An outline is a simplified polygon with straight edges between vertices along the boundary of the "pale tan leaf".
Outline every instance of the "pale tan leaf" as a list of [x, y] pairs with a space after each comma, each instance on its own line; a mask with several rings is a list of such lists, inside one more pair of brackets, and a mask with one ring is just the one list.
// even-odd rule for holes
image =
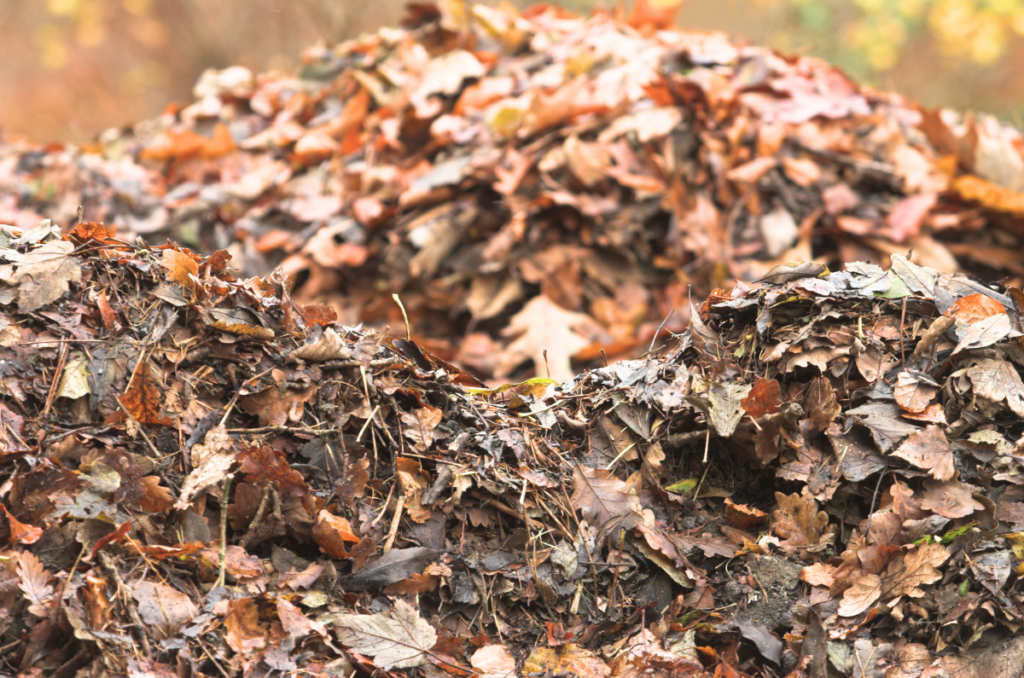
[[470, 660], [471, 665], [477, 672], [480, 678], [513, 678], [516, 674], [516, 662], [510, 651], [504, 645], [487, 645], [477, 650], [472, 656]]
[[166, 637], [170, 637], [183, 625], [199, 614], [199, 609], [187, 595], [168, 586], [147, 581], [141, 581], [131, 587], [132, 595], [137, 602], [139, 614], [143, 622], [156, 628]]
[[901, 554], [891, 563], [883, 575], [882, 580], [885, 598], [890, 599], [905, 595], [916, 598], [922, 597], [924, 593], [920, 586], [934, 583], [941, 578], [942, 574], [937, 568], [949, 558], [950, 554], [941, 543], [920, 543], [909, 551]]
[[17, 574], [20, 580], [19, 587], [24, 592], [26, 599], [31, 603], [30, 610], [38, 616], [45, 616], [44, 608], [50, 601], [53, 596], [53, 587], [48, 583], [51, 575], [34, 554], [28, 551], [23, 551], [18, 556]]
[[980, 348], [992, 345], [1009, 336], [1011, 332], [1011, 325], [1009, 317], [1005, 312], [987, 317], [968, 326], [962, 338], [955, 348], [952, 354], [957, 354], [963, 350]]
[[853, 585], [845, 591], [837, 612], [840, 616], [849, 617], [856, 616], [867, 610], [880, 598], [882, 590], [881, 578], [874, 574], [865, 574], [857, 577], [853, 580]]
[[21, 253], [11, 249], [0, 250], [0, 258], [12, 263], [13, 267], [0, 268], [1, 279], [18, 287], [17, 301], [19, 309], [22, 313], [33, 312], [60, 298], [70, 290], [69, 284], [81, 282], [81, 269], [75, 258], [71, 256], [75, 246], [70, 242], [58, 240], [46, 243], [27, 253]]
[[928, 406], [939, 390], [936, 386], [924, 382], [906, 371], [901, 371], [897, 377], [897, 382], [893, 390], [893, 394], [897, 403], [903, 410], [913, 413], [923, 412]]
[[288, 355], [288, 360], [294, 362], [301, 360], [312, 362], [322, 362], [332, 360], [345, 360], [351, 358], [351, 350], [342, 338], [331, 328], [327, 328], [319, 338], [310, 343], [296, 349]]
[[179, 499], [175, 504], [176, 509], [185, 509], [198, 493], [224, 479], [237, 457], [233, 442], [222, 423], [207, 432], [203, 442], [195, 444], [191, 451], [192, 470], [184, 481]]
[[751, 385], [728, 382], [724, 383], [712, 383], [708, 391], [708, 399], [710, 403], [709, 419], [716, 432], [723, 437], [729, 437], [736, 429], [745, 413], [742, 402], [751, 390]]
[[946, 518], [960, 518], [965, 517], [979, 510], [984, 510], [984, 505], [972, 498], [975, 490], [971, 485], [955, 480], [949, 480], [941, 482], [932, 480], [924, 480], [924, 493], [920, 497], [921, 508], [932, 511]]
[[795, 552], [799, 549], [817, 545], [820, 541], [828, 523], [828, 515], [823, 511], [818, 511], [817, 501], [810, 497], [805, 497], [795, 493], [789, 496], [777, 491], [775, 495], [780, 507], [774, 514], [773, 532], [784, 540], [781, 544], [783, 549], [791, 553]]
[[374, 663], [386, 671], [392, 668], [412, 668], [426, 663], [428, 653], [438, 638], [433, 627], [419, 616], [418, 611], [403, 601], [398, 599], [390, 612], [368, 615], [346, 614], [336, 616], [334, 622], [340, 642], [355, 651], [373, 658]]
[[974, 366], [968, 369], [967, 374], [973, 385], [974, 392], [995, 402], [1000, 402], [1005, 399], [1009, 408], [1020, 417], [1024, 417], [1024, 383], [1013, 364], [1005, 360], [983, 359]]
[[[509, 325], [501, 332], [505, 336], [518, 336], [506, 349], [500, 358], [496, 374], [506, 375], [525, 360], [532, 359], [536, 372], [542, 375], [546, 375], [546, 364], [550, 369], [550, 377], [556, 381], [564, 381], [572, 378], [571, 357], [591, 344], [589, 337], [597, 330], [595, 321], [586, 315], [565, 310], [545, 296], [541, 295], [533, 298], [511, 319]], [[547, 350], [547, 362], [543, 356]]]

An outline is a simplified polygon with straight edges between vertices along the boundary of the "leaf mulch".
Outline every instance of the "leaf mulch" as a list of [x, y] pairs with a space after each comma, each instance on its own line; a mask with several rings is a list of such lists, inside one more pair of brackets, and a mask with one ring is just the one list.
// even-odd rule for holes
[[612, 364], [559, 383], [543, 378], [489, 390], [410, 340], [343, 326], [328, 307], [296, 303], [279, 273], [263, 278], [234, 278], [223, 251], [204, 258], [172, 244], [150, 249], [122, 242], [99, 223], [81, 223], [67, 235], [45, 221], [33, 229], [0, 228], [0, 672], [6, 675], [174, 677], [300, 675], [339, 676], [715, 676], [1020, 678], [1024, 664], [1024, 400], [1021, 290], [941, 272], [894, 253], [890, 269], [859, 262], [833, 273], [816, 263], [776, 267], [757, 284], [716, 292], [690, 312], [691, 323], [667, 352]]
[[926, 109], [901, 96], [864, 89], [821, 60], [737, 44], [720, 35], [666, 30], [678, 1], [642, 0], [628, 17], [599, 13], [585, 19], [546, 4], [521, 12], [451, 1], [412, 5], [407, 23], [337, 45], [308, 50], [298, 74], [254, 74], [241, 67], [206, 72], [195, 87], [195, 102], [170, 107], [159, 119], [103, 134], [91, 147], [43, 146], [8, 137], [0, 150], [0, 221], [31, 229], [45, 216], [69, 231], [81, 204], [87, 219], [106, 222], [126, 241], [164, 242], [168, 236], [200, 253], [229, 248], [235, 268], [246, 275], [267, 275], [278, 265], [296, 281], [296, 299], [333, 302], [347, 324], [399, 328], [405, 323], [389, 294], [400, 293], [416, 340], [439, 356], [497, 384], [535, 374], [568, 379], [576, 367], [642, 354], [667, 316], [661, 337], [684, 328], [690, 302], [738, 279], [752, 282], [779, 263], [816, 260], [835, 269], [852, 260], [887, 264], [889, 253], [914, 250], [915, 261], [946, 273], [966, 270], [986, 280], [1018, 285], [1024, 277], [1024, 141], [1017, 131], [982, 116]]

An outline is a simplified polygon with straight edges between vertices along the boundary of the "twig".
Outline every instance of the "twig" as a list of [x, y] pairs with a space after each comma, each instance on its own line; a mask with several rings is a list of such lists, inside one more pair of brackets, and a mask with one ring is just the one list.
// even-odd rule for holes
[[661, 331], [664, 327], [667, 322], [671, 317], [674, 313], [675, 309], [674, 306], [659, 326], [652, 339], [648, 352], [652, 351], [659, 336]]
[[392, 546], [396, 537], [404, 508], [405, 498], [404, 494], [398, 497], [394, 514], [386, 541], [382, 549], [384, 554], [388, 553]]
[[114, 398], [120, 408], [128, 418], [136, 424], [140, 433], [152, 452], [155, 458], [159, 458], [163, 456], [149, 437], [141, 423], [133, 417], [123, 404], [118, 397]]
[[225, 586], [226, 566], [226, 537], [227, 515], [227, 507], [231, 482], [234, 474], [229, 474], [225, 479], [221, 502], [219, 558], [219, 573], [213, 589], [219, 588]]
[[101, 550], [98, 555], [102, 568], [114, 582], [119, 595], [123, 597], [123, 603], [138, 635], [145, 657], [152, 657], [152, 650], [141, 619], [135, 606], [131, 603], [127, 588], [109, 554]]
[[62, 347], [60, 356], [51, 386], [49, 391], [41, 418], [46, 418], [50, 410], [62, 377], [67, 358], [68, 347], [65, 343]]

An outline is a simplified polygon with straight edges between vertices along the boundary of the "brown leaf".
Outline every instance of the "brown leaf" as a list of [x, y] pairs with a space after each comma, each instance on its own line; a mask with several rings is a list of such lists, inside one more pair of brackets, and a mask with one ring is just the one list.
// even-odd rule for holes
[[603, 678], [611, 674], [611, 669], [595, 654], [574, 644], [567, 644], [558, 648], [542, 647], [535, 648], [525, 662], [521, 670], [521, 675], [551, 675], [566, 674], [576, 676], [580, 678]]
[[887, 568], [882, 578], [885, 600], [905, 595], [915, 598], [924, 597], [924, 591], [918, 587], [936, 582], [943, 576], [937, 568], [949, 558], [950, 554], [941, 543], [920, 543], [909, 551], [901, 553]]
[[259, 611], [255, 601], [251, 598], [242, 598], [228, 602], [228, 613], [223, 621], [226, 631], [225, 638], [228, 644], [235, 652], [245, 656], [250, 655], [267, 647], [267, 631], [259, 623]]
[[984, 505], [974, 499], [973, 495], [976, 491], [974, 487], [956, 480], [939, 481], [933, 480], [925, 480], [920, 504], [922, 509], [929, 510], [947, 518], [961, 518], [970, 515], [976, 511], [985, 510]]
[[355, 535], [347, 518], [334, 515], [325, 510], [321, 510], [312, 531], [313, 539], [330, 558], [335, 559], [349, 558], [351, 555], [345, 545], [346, 542], [357, 543], [361, 541], [360, 537]]
[[725, 511], [726, 519], [733, 525], [741, 529], [746, 530], [761, 524], [767, 519], [767, 513], [743, 504], [735, 504], [731, 498], [725, 498]]
[[901, 371], [897, 377], [897, 382], [893, 390], [894, 397], [898, 405], [904, 410], [911, 413], [920, 413], [925, 411], [940, 389], [928, 383], [906, 371]]
[[741, 403], [749, 393], [752, 386], [730, 382], [720, 383], [714, 382], [709, 387], [707, 396], [710, 404], [709, 421], [720, 437], [730, 437], [735, 431], [745, 413]]
[[946, 311], [945, 315], [966, 323], [973, 324], [983, 319], [1006, 312], [1006, 308], [999, 302], [985, 294], [977, 293], [960, 298]]
[[1009, 335], [1012, 329], [1008, 315], [1004, 312], [987, 317], [969, 325], [963, 337], [954, 349], [953, 354], [957, 354], [966, 349], [974, 349], [990, 346], [1001, 341]]
[[335, 616], [334, 622], [339, 641], [356, 652], [372, 657], [375, 664], [385, 671], [395, 668], [412, 668], [428, 662], [429, 652], [437, 640], [437, 635], [433, 627], [420, 617], [417, 610], [401, 600], [397, 600], [393, 609], [388, 612], [370, 615], [344, 614]]
[[804, 409], [807, 414], [812, 429], [819, 431], [824, 431], [828, 429], [832, 422], [839, 414], [841, 408], [836, 400], [834, 392], [827, 376], [821, 375], [812, 380], [808, 387], [804, 402]]
[[352, 358], [351, 348], [333, 328], [327, 327], [319, 338], [292, 351], [288, 356], [288, 360], [294, 362], [301, 360], [312, 362], [323, 362], [331, 360], [346, 360]]
[[5, 505], [0, 504], [0, 509], [6, 517], [9, 526], [11, 543], [15, 543], [27, 545], [34, 544], [42, 535], [44, 530], [17, 520], [8, 510]]
[[941, 428], [935, 425], [929, 425], [924, 429], [909, 435], [891, 454], [902, 459], [919, 468], [930, 471], [935, 480], [944, 481], [952, 479], [954, 475], [954, 459], [951, 447]]
[[18, 287], [17, 303], [20, 312], [25, 313], [33, 312], [59, 299], [70, 290], [70, 283], [77, 283], [81, 281], [81, 270], [76, 257], [70, 256], [76, 247], [71, 242], [58, 240], [46, 243], [26, 253], [21, 253], [13, 249], [0, 249], [0, 257], [14, 265], [0, 267], [0, 280]]
[[640, 502], [636, 494], [627, 494], [627, 484], [613, 475], [610, 471], [581, 466], [577, 466], [573, 473], [571, 502], [574, 509], [581, 510], [583, 517], [595, 527], [600, 527], [614, 518], [640, 512]]
[[856, 616], [866, 611], [882, 596], [882, 580], [880, 576], [875, 574], [862, 574], [853, 579], [851, 586], [844, 592], [843, 599], [837, 610], [838, 616], [849, 617]]
[[19, 587], [25, 595], [30, 604], [29, 610], [36, 616], [43, 617], [48, 615], [46, 608], [51, 601], [54, 591], [53, 587], [48, 583], [51, 575], [44, 567], [39, 559], [32, 553], [28, 551], [23, 551], [18, 556], [17, 574], [19, 578]]
[[805, 497], [795, 493], [789, 496], [777, 491], [775, 495], [780, 507], [774, 514], [774, 523], [772, 528], [776, 535], [782, 538], [782, 549], [794, 554], [798, 548], [818, 545], [828, 523], [828, 515], [823, 511], [819, 512], [817, 503], [812, 497]]
[[190, 290], [194, 289], [196, 284], [195, 278], [198, 274], [198, 264], [192, 257], [183, 252], [172, 249], [164, 249], [161, 264], [167, 271], [167, 279], [177, 283]]
[[165, 585], [143, 580], [131, 586], [132, 595], [138, 604], [138, 611], [142, 621], [158, 630], [161, 637], [172, 637], [179, 628], [199, 614], [199, 609], [187, 595]]
[[284, 631], [295, 639], [302, 638], [314, 631], [325, 638], [329, 637], [324, 623], [312, 621], [305, 616], [298, 607], [287, 601], [284, 597], [278, 596], [276, 600], [278, 616]]
[[319, 387], [314, 385], [304, 389], [286, 389], [283, 395], [277, 387], [270, 387], [253, 394], [241, 396], [238, 400], [239, 406], [247, 412], [258, 416], [262, 426], [284, 426], [288, 421], [297, 422], [301, 421], [304, 410], [304, 404], [315, 397]]
[[746, 396], [742, 399], [741, 404], [745, 412], [754, 419], [759, 419], [768, 414], [772, 414], [778, 411], [781, 404], [781, 388], [779, 382], [774, 379], [766, 379], [762, 378], [756, 382]]
[[[545, 363], [550, 369], [550, 377], [556, 381], [564, 381], [572, 378], [571, 357], [590, 344], [589, 336], [594, 336], [596, 323], [589, 317], [583, 314], [566, 311], [544, 296], [538, 296], [530, 300], [510, 321], [508, 325], [501, 333], [505, 336], [519, 336], [502, 352], [496, 374], [507, 375], [524, 360], [531, 359], [538, 374], [546, 374]], [[547, 355], [546, 363], [543, 353], [546, 349]]]
[[835, 566], [822, 563], [815, 563], [802, 569], [799, 576], [800, 580], [813, 586], [818, 586], [831, 587], [835, 583], [834, 574], [836, 570]]
[[163, 390], [155, 374], [154, 369], [147, 361], [138, 366], [125, 393], [119, 399], [121, 403], [133, 418], [141, 424], [149, 424], [169, 426], [173, 426], [175, 422], [163, 415], [162, 405], [163, 399]]

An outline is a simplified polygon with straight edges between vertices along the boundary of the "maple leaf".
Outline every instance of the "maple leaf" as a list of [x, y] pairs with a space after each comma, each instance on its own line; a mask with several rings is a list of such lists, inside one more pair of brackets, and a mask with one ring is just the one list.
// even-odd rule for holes
[[372, 657], [375, 664], [385, 671], [395, 668], [411, 668], [425, 664], [431, 649], [437, 641], [436, 631], [428, 622], [420, 617], [417, 610], [402, 600], [397, 600], [392, 611], [370, 615], [345, 614], [336, 616], [334, 622], [338, 638], [341, 643], [355, 651]]
[[[507, 347], [500, 357], [496, 374], [507, 375], [524, 360], [531, 359], [537, 372], [543, 374], [545, 363], [550, 370], [550, 378], [556, 381], [567, 381], [574, 376], [571, 366], [571, 357], [591, 344], [586, 335], [592, 336], [599, 330], [595, 328], [596, 323], [587, 315], [565, 310], [545, 296], [539, 296], [530, 300], [510, 321], [508, 325], [501, 333], [505, 336], [518, 336]], [[546, 363], [544, 355], [545, 349], [547, 353]]]
[[599, 527], [616, 517], [624, 516], [640, 511], [640, 502], [638, 496], [626, 493], [627, 484], [613, 475], [610, 471], [582, 466], [577, 466], [573, 472], [571, 504], [574, 508], [582, 511], [584, 517], [593, 525]]
[[70, 290], [70, 283], [77, 283], [81, 281], [81, 269], [75, 258], [70, 256], [76, 247], [69, 241], [50, 241], [25, 254], [12, 250], [0, 249], [0, 258], [12, 263], [12, 267], [0, 267], [0, 280], [19, 287], [17, 299], [19, 311], [26, 313], [34, 312], [60, 298]]
[[930, 471], [935, 480], [944, 481], [952, 479], [954, 475], [954, 459], [951, 447], [941, 428], [935, 425], [929, 425], [924, 429], [911, 434], [891, 454], [904, 460], [915, 466]]

